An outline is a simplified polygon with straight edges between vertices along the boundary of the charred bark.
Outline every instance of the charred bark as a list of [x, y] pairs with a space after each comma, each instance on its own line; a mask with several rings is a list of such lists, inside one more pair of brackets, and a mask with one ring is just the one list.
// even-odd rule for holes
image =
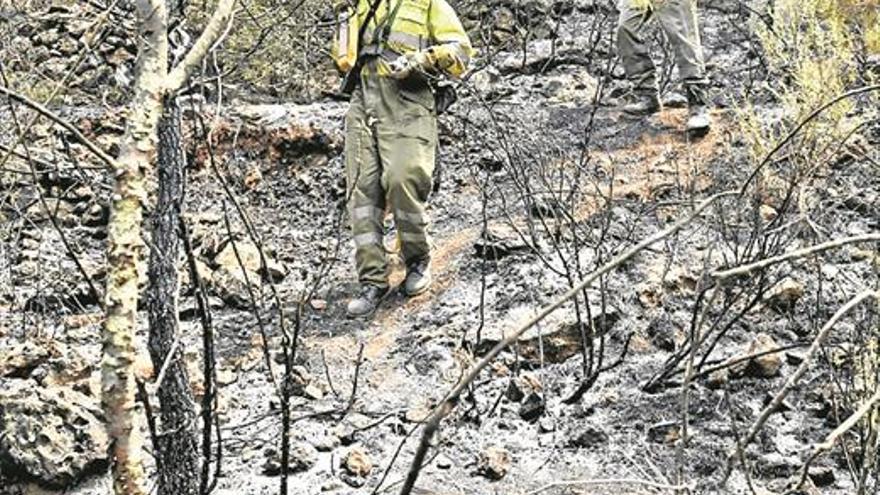
[[197, 410], [183, 355], [178, 313], [179, 282], [177, 268], [180, 251], [179, 222], [184, 194], [185, 157], [181, 140], [181, 111], [173, 95], [165, 98], [164, 112], [158, 126], [158, 196], [153, 218], [153, 233], [148, 271], [150, 284], [148, 291], [149, 334], [149, 350], [154, 369], [159, 374], [157, 392], [160, 403], [160, 424], [155, 447], [158, 470], [158, 494], [163, 495], [195, 495], [199, 493], [198, 477], [193, 475], [199, 471], [199, 458], [197, 434]]

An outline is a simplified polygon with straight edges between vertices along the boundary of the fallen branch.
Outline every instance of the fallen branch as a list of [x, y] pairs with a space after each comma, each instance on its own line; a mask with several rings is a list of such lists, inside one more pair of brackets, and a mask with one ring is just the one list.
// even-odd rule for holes
[[620, 478], [613, 478], [611, 479], [577, 480], [570, 480], [550, 483], [536, 490], [525, 493], [524, 495], [536, 495], [547, 491], [556, 488], [578, 486], [595, 486], [615, 484], [634, 485], [643, 486], [656, 489], [675, 492], [686, 491], [690, 491], [695, 488], [691, 485], [674, 485], [661, 483], [638, 479]]
[[880, 399], [880, 390], [879, 390], [870, 398], [855, 412], [851, 415], [833, 431], [827, 436], [823, 442], [814, 445], [811, 455], [802, 468], [800, 479], [798, 487], [801, 487], [806, 481], [811, 464], [820, 455], [824, 452], [830, 451], [839, 438], [854, 426], [870, 412]]
[[880, 241], [880, 234], [864, 234], [862, 235], [845, 238], [827, 242], [764, 259], [750, 264], [715, 272], [711, 275], [718, 280], [724, 280], [736, 276], [745, 275], [754, 271], [762, 269], [775, 264], [809, 256], [813, 254], [843, 246], [849, 244], [864, 242]]
[[421, 436], [419, 445], [400, 494], [409, 495], [414, 486], [429, 446], [429, 439], [438, 428], [440, 423], [455, 407], [461, 394], [492, 361], [506, 348], [515, 342], [528, 330], [582, 291], [600, 277], [612, 271], [648, 247], [680, 230], [694, 220], [707, 208], [723, 197], [735, 195], [737, 191], [727, 191], [715, 195], [700, 203], [690, 215], [661, 231], [656, 233], [620, 254], [575, 285], [551, 304], [545, 307], [528, 321], [499, 342], [478, 362], [469, 369], [445, 398], [433, 411], [426, 424]]
[[[810, 365], [812, 359], [823, 343], [836, 323], [852, 309], [868, 298], [880, 299], [880, 292], [868, 290], [861, 293], [842, 306], [826, 323], [820, 330], [804, 357], [802, 362], [794, 373], [786, 382], [783, 387], [762, 411], [758, 418], [750, 428], [742, 443], [742, 449], [746, 449], [753, 440], [772, 414], [776, 411], [806, 372]], [[728, 479], [734, 467], [733, 461], [736, 456], [736, 449], [728, 454], [726, 471], [724, 477], [724, 482]]]

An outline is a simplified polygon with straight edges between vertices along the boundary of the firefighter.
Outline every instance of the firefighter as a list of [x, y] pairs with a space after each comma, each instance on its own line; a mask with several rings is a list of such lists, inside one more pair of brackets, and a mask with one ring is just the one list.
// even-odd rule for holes
[[401, 289], [408, 297], [423, 293], [431, 285], [430, 246], [426, 202], [432, 189], [432, 177], [438, 140], [434, 90], [431, 83], [443, 76], [460, 77], [467, 69], [474, 51], [458, 17], [446, 0], [358, 0], [356, 12], [341, 12], [342, 19], [333, 52], [337, 67], [352, 78], [350, 106], [345, 119], [345, 144], [344, 149], [349, 211], [356, 250], [355, 259], [360, 287], [358, 292], [348, 303], [347, 312], [352, 318], [371, 315], [389, 290], [387, 261], [383, 241], [383, 218], [386, 207], [393, 215], [406, 268], [406, 277]]

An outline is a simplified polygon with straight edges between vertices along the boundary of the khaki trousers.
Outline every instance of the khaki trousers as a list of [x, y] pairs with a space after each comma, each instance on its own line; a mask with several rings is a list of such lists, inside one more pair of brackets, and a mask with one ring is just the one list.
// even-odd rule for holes
[[628, 79], [633, 82], [635, 91], [640, 92], [656, 92], [658, 88], [656, 70], [644, 38], [645, 27], [652, 19], [656, 18], [671, 44], [680, 76], [685, 85], [702, 86], [708, 84], [705, 73], [705, 66], [696, 13], [696, 0], [653, 0], [648, 8], [638, 7], [635, 0], [618, 0], [619, 17], [617, 36], [618, 51]]
[[349, 211], [356, 250], [355, 260], [360, 283], [387, 287], [388, 266], [383, 241], [383, 218], [386, 207], [392, 212], [400, 239], [404, 261], [408, 264], [429, 258], [428, 218], [425, 211], [425, 205], [431, 190], [437, 143], [437, 123], [432, 92], [425, 82], [413, 81], [401, 82], [393, 79], [375, 76], [375, 68], [368, 65], [360, 84], [353, 94], [345, 122], [345, 160]]

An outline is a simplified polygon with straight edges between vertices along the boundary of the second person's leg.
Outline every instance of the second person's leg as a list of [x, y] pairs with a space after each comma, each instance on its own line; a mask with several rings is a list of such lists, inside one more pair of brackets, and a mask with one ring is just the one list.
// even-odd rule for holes
[[708, 80], [706, 76], [705, 64], [697, 18], [696, 5], [695, 0], [665, 0], [658, 8], [656, 14], [661, 25], [674, 50], [676, 62], [688, 99], [688, 103], [691, 115], [687, 125], [689, 131], [707, 131], [710, 125], [708, 110], [708, 98], [707, 94]]
[[617, 38], [617, 46], [619, 55], [627, 77], [632, 82], [635, 100], [622, 109], [628, 113], [640, 115], [654, 113], [660, 109], [656, 76], [656, 69], [644, 38], [644, 28], [652, 16], [652, 8], [636, 6], [632, 0], [618, 0], [618, 8], [620, 12], [618, 21]]

